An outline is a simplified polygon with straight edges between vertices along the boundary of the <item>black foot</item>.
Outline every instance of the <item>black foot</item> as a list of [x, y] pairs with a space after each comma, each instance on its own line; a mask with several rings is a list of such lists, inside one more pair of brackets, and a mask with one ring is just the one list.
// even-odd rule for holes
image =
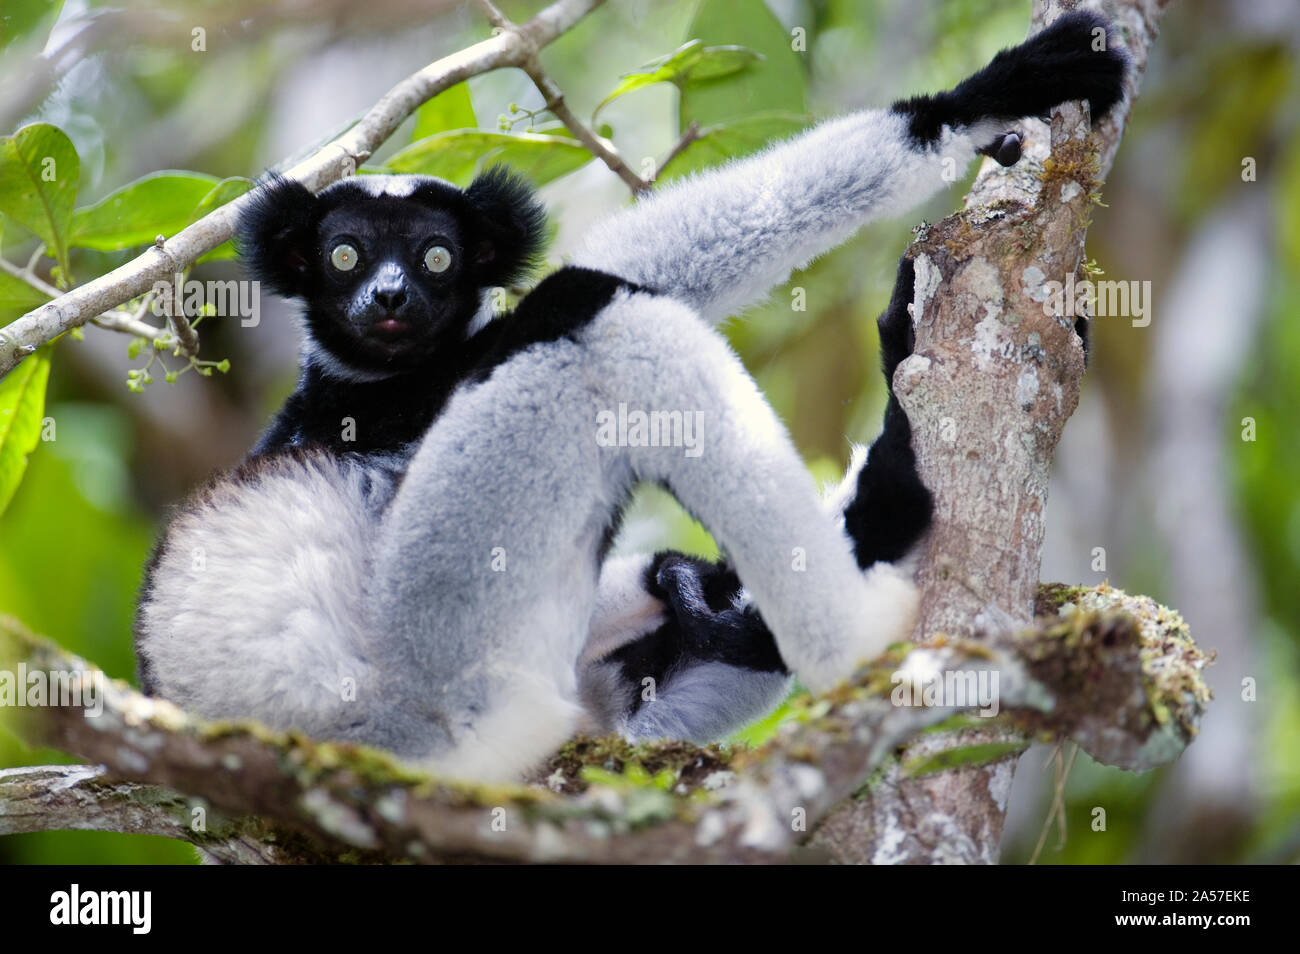
[[772, 635], [757, 612], [751, 608], [738, 609], [732, 604], [741, 587], [737, 576], [727, 566], [673, 553], [659, 555], [654, 589], [670, 608], [670, 624], [677, 628], [684, 655], [697, 660], [722, 662], [735, 666], [761, 671], [786, 671]]
[[1008, 167], [1013, 165], [1021, 158], [1021, 138], [1017, 133], [1011, 132], [997, 136], [989, 145], [977, 150], [982, 154], [993, 157], [1001, 166]]
[[1091, 11], [1074, 11], [1057, 19], [1053, 24], [1020, 45], [998, 53], [989, 64], [949, 91], [895, 102], [892, 110], [909, 117], [909, 132], [914, 141], [928, 145], [937, 142], [944, 126], [961, 127], [988, 120], [1012, 121], [1022, 117], [1043, 115], [1064, 101], [1089, 100], [1093, 123], [1103, 118], [1123, 97], [1129, 59], [1106, 20]]

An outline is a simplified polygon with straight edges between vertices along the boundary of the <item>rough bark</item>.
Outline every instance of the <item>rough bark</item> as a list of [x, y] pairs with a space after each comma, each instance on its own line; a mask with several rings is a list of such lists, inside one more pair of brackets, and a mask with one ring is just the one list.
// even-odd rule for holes
[[[924, 596], [913, 639], [920, 642], [943, 634], [973, 638], [986, 631], [1003, 631], [1031, 620], [1039, 580], [1050, 468], [1064, 425], [1077, 405], [1085, 358], [1072, 319], [1045, 308], [1044, 282], [1062, 282], [1078, 270], [1097, 189], [1112, 163], [1138, 91], [1158, 18], [1171, 0], [1122, 0], [1114, 3], [1035, 0], [1032, 23], [1035, 31], [1071, 8], [1094, 7], [1114, 18], [1134, 65], [1125, 103], [1091, 131], [1085, 106], [1071, 104], [1054, 111], [1049, 137], [1044, 123], [1029, 120], [1023, 159], [1008, 171], [987, 160], [962, 211], [923, 231], [911, 251], [916, 266], [915, 351], [895, 373], [894, 388], [912, 424], [919, 473], [935, 495], [936, 513], [916, 575]], [[1004, 759], [979, 768], [884, 780], [870, 796], [841, 809], [849, 817], [830, 820], [845, 859], [915, 863], [996, 862], [1016, 755], [1010, 749]], [[948, 737], [948, 745], [999, 744], [1001, 735], [966, 732]], [[944, 745], [927, 738], [927, 751]]]

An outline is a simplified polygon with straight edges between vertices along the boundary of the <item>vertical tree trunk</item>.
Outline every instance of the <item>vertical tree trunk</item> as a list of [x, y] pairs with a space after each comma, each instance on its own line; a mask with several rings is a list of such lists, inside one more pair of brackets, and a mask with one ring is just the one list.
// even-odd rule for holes
[[[1066, 105], [1053, 116], [1048, 151], [1046, 124], [1026, 120], [1024, 157], [1008, 171], [987, 160], [963, 209], [923, 233], [915, 244], [914, 354], [898, 367], [893, 387], [910, 419], [920, 475], [935, 496], [936, 513], [916, 574], [924, 597], [913, 639], [978, 636], [985, 629], [1002, 630], [1031, 621], [1038, 584], [1051, 462], [1065, 423], [1077, 405], [1085, 360], [1072, 315], [1055, 310], [1045, 283], [1077, 278], [1096, 188], [1111, 164], [1128, 117], [1128, 106], [1119, 107], [1090, 135], [1085, 106]], [[878, 863], [997, 862], [1017, 750], [1005, 729], [969, 728], [918, 739], [865, 793], [829, 817], [814, 839], [841, 860]], [[1135, 67], [1129, 83], [1129, 104], [1135, 98], [1158, 17], [1171, 0], [1126, 0], [1116, 3], [1034, 0], [1033, 30], [1075, 7], [1093, 7], [1115, 17]], [[962, 766], [913, 776], [908, 768], [946, 749]], [[1004, 753], [976, 764], [954, 754], [956, 750]]]

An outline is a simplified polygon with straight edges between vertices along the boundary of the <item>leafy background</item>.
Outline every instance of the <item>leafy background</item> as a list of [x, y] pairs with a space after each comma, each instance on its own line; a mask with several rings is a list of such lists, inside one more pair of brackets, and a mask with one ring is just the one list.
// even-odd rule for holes
[[[1044, 578], [1112, 582], [1179, 605], [1202, 644], [1224, 652], [1206, 732], [1179, 766], [1139, 777], [1076, 759], [1062, 790], [1066, 828], [1048, 833], [1039, 858], [1055, 862], [1300, 859], [1300, 443], [1294, 411], [1300, 401], [1300, 22], [1288, 0], [1184, 0], [1167, 15], [1130, 129], [1089, 236], [1089, 253], [1108, 278], [1153, 282], [1155, 302], [1151, 327], [1099, 319], [1083, 402], [1058, 456]], [[248, 187], [251, 178], [339, 132], [393, 83], [424, 64], [486, 35], [484, 21], [464, 4], [395, 0], [274, 7], [250, 3], [118, 3], [5, 0], [0, 22], [0, 257], [22, 267], [41, 241], [40, 276], [54, 286], [98, 275]], [[121, 677], [133, 678], [130, 626], [141, 569], [164, 510], [208, 474], [237, 460], [294, 382], [295, 336], [291, 312], [267, 300], [257, 329], [215, 319], [202, 326], [204, 359], [230, 359], [228, 375], [189, 373], [130, 392], [126, 376], [148, 360], [123, 337], [93, 328], [45, 350], [0, 384], [0, 507], [0, 608]], [[549, 49], [543, 59], [578, 114], [591, 117], [641, 173], [663, 157], [691, 121], [703, 134], [666, 172], [667, 179], [753, 149], [816, 118], [951, 84], [1024, 35], [1028, 0], [613, 0]], [[874, 323], [913, 225], [955, 208], [965, 182], [904, 221], [874, 226], [807, 269], [727, 331], [817, 473], [831, 478], [847, 459], [848, 439], [870, 440], [883, 407]], [[511, 161], [541, 182], [555, 222], [554, 263], [593, 218], [629, 200], [625, 186], [556, 127], [523, 74], [508, 70], [475, 79], [431, 101], [371, 162], [465, 181], [484, 161]], [[0, 862], [191, 862], [190, 848], [161, 839], [89, 833], [0, 837]], [[1008, 824], [1005, 858], [1023, 862], [1035, 852], [1055, 789], [1053, 752], [1036, 747], [1022, 758]], [[659, 493], [639, 498], [624, 546], [710, 548], [708, 537]], [[1244, 222], [1251, 266], [1213, 307], [1195, 292], [1197, 248], [1221, 259]], [[0, 326], [45, 299], [28, 284], [0, 271]], [[0, 766], [61, 761], [57, 752], [29, 750], [0, 728]], [[237, 277], [228, 247], [195, 270], [198, 280]], [[33, 160], [55, 155], [62, 174], [45, 192], [31, 174]], [[1207, 352], [1223, 364], [1209, 386], [1184, 394]], [[1201, 467], [1171, 476], [1167, 454], [1200, 448]], [[1196, 488], [1193, 506], [1165, 512], [1184, 486]], [[505, 3], [518, 20], [541, 4]], [[795, 288], [806, 293], [807, 311], [791, 309]], [[1256, 180], [1242, 181], [1244, 159], [1256, 161]], [[205, 50], [193, 49], [193, 28], [205, 28]], [[1091, 828], [1097, 807], [1106, 811], [1106, 831]], [[1242, 440], [1243, 418], [1254, 420], [1255, 440]], [[1254, 679], [1254, 699], [1243, 699], [1241, 677]]]

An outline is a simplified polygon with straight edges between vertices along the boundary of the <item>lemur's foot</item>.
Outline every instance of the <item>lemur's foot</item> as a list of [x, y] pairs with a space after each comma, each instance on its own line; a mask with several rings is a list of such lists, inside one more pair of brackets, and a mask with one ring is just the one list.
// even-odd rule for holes
[[[908, 118], [910, 136], [919, 143], [937, 143], [945, 127], [993, 136], [1008, 123], [1024, 117], [1041, 116], [1063, 102], [1088, 100], [1093, 122], [1101, 120], [1124, 96], [1129, 60], [1114, 29], [1102, 17], [1092, 11], [1076, 10], [1061, 16], [1049, 26], [1017, 46], [1001, 51], [983, 68], [948, 91], [897, 101], [892, 109]], [[994, 149], [1004, 146], [1006, 134], [994, 140]]]
[[1021, 138], [1016, 132], [1008, 132], [997, 136], [991, 143], [979, 149], [979, 153], [992, 157], [1003, 167], [1013, 166], [1021, 156]]
[[755, 608], [739, 604], [740, 582], [728, 565], [670, 553], [661, 555], [655, 581], [678, 627], [684, 654], [696, 660], [721, 662], [755, 670], [781, 672], [785, 671], [775, 640]]

